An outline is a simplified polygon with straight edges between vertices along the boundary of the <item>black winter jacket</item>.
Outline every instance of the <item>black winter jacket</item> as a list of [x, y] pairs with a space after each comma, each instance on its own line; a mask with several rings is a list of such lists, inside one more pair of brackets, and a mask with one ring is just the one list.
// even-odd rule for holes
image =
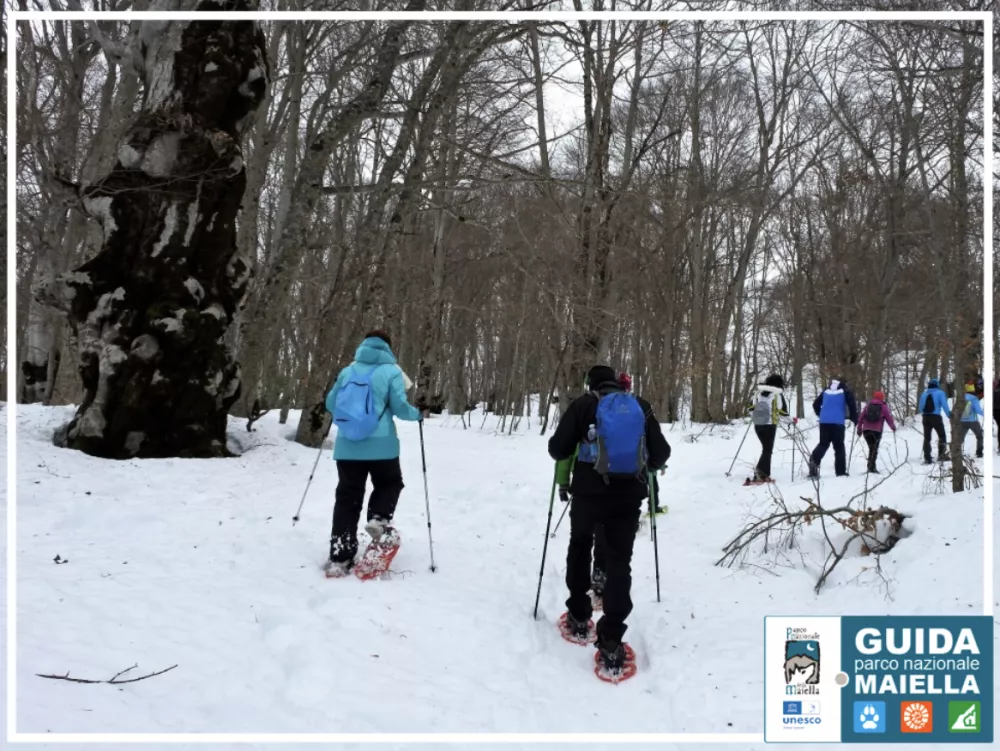
[[[548, 444], [549, 455], [558, 462], [572, 457], [580, 443], [586, 440], [588, 427], [596, 422], [598, 398], [594, 393], [590, 392], [575, 399], [566, 410]], [[570, 488], [573, 495], [617, 498], [640, 501], [648, 497], [648, 484], [638, 479], [612, 479], [606, 484], [603, 477], [588, 463], [576, 461]], [[641, 398], [636, 397], [645, 414], [646, 445], [649, 457], [648, 464], [651, 471], [663, 468], [670, 457], [671, 449], [664, 436], [650, 404]], [[614, 388], [603, 388], [600, 393], [614, 393]]]

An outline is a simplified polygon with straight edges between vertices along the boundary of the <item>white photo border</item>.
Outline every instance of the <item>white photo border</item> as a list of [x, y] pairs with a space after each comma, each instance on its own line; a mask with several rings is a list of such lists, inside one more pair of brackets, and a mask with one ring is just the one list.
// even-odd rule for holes
[[[400, 742], [477, 744], [501, 742], [562, 743], [764, 743], [763, 727], [760, 733], [637, 733], [633, 734], [559, 733], [74, 733], [17, 733], [16, 728], [16, 464], [16, 425], [17, 403], [16, 353], [17, 303], [16, 291], [17, 170], [16, 147], [16, 29], [19, 22], [112, 20], [131, 21], [188, 18], [199, 20], [341, 21], [406, 20], [441, 22], [465, 20], [517, 22], [531, 20], [560, 21], [594, 20], [707, 21], [757, 20], [780, 21], [926, 21], [971, 20], [982, 22], [984, 39], [983, 220], [984, 244], [983, 294], [983, 388], [989, 387], [994, 374], [993, 329], [993, 267], [992, 242], [993, 214], [993, 17], [989, 11], [692, 11], [682, 12], [630, 11], [552, 12], [503, 11], [483, 12], [435, 11], [417, 12], [283, 11], [211, 12], [127, 11], [13, 11], [9, 12], [7, 32], [7, 154], [7, 364], [7, 444], [6, 587], [7, 598], [6, 681], [7, 741], [11, 743], [334, 743], [373, 743]], [[984, 416], [984, 443], [991, 449], [985, 453], [984, 472], [983, 561], [983, 615], [993, 616], [993, 518], [994, 435], [991, 414]]]

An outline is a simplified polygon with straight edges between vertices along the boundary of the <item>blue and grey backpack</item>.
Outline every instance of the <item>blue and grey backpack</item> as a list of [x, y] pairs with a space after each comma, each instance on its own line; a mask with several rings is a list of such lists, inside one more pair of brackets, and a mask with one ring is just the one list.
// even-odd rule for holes
[[351, 441], [361, 441], [371, 436], [389, 405], [384, 406], [381, 412], [377, 412], [374, 403], [371, 380], [377, 366], [366, 373], [359, 374], [352, 366], [348, 379], [337, 396], [333, 416], [338, 429], [338, 434]]
[[611, 479], [637, 479], [647, 482], [648, 458], [645, 436], [646, 415], [638, 401], [633, 395], [621, 391], [598, 396], [596, 424], [592, 425], [586, 440], [580, 446], [578, 461], [594, 465], [595, 470], [602, 475], [606, 484]]

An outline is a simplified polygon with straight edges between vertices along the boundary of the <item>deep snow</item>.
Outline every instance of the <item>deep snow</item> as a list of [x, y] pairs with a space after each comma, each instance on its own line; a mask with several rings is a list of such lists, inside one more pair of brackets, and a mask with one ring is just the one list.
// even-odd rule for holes
[[[514, 436], [498, 435], [493, 419], [463, 430], [457, 418], [432, 418], [425, 427], [437, 574], [430, 571], [416, 427], [400, 424], [406, 482], [396, 521], [405, 541], [388, 581], [324, 581], [319, 571], [327, 546], [336, 468], [325, 450], [298, 526], [290, 524], [317, 453], [291, 442], [296, 415], [283, 427], [267, 415], [252, 436], [234, 419], [230, 434], [254, 447], [235, 460], [107, 462], [52, 447], [50, 434], [73, 413], [67, 408], [18, 407], [18, 730], [32, 732], [761, 732], [762, 628], [765, 614], [981, 614], [983, 493], [924, 495], [927, 469], [917, 464], [920, 438], [911, 428], [900, 432], [899, 455], [909, 442], [911, 462], [877, 491], [874, 499], [910, 515], [907, 538], [881, 560], [888, 585], [872, 571], [872, 558], [847, 558], [818, 597], [812, 591], [821, 550], [817, 531], [811, 529], [792, 560], [771, 567], [767, 555], [751, 559], [759, 566], [738, 571], [715, 566], [722, 545], [743, 526], [749, 505], [768, 505], [768, 489], [739, 487], [757, 453], [752, 434], [731, 477], [724, 476], [744, 428], [665, 428], [674, 453], [661, 485], [669, 513], [658, 522], [662, 603], [657, 605], [649, 533], [639, 534], [633, 566], [635, 606], [627, 638], [640, 654], [637, 678], [613, 688], [592, 677], [592, 652], [561, 641], [554, 626], [566, 596], [563, 578], [568, 521], [550, 543], [538, 622], [531, 620], [553, 471], [535, 420]], [[82, 685], [36, 678], [38, 672], [104, 679], [138, 662], [137, 675], [179, 665], [169, 673], [124, 687]], [[787, 502], [813, 494], [810, 482], [790, 482], [791, 443], [779, 438], [773, 471]], [[865, 484], [861, 476], [823, 480], [823, 501], [846, 500]], [[852, 470], [864, 465], [858, 445]], [[891, 437], [884, 452], [895, 458]]]

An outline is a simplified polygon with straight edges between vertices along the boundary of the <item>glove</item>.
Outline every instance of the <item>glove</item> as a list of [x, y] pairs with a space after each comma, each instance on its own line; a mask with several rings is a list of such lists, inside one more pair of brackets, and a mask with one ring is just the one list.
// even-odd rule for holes
[[560, 486], [558, 491], [560, 500], [565, 503], [571, 500], [568, 487], [564, 486]]
[[799, 419], [798, 417], [794, 417], [793, 416], [792, 421], [793, 426], [797, 425]]

